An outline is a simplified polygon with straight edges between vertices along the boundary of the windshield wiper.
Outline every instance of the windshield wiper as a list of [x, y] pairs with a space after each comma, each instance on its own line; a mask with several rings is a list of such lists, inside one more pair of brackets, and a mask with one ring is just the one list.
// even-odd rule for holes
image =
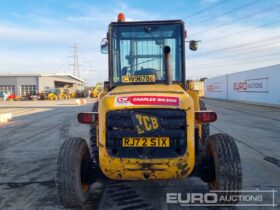
[[131, 69], [133, 66], [136, 66], [140, 64], [146, 63], [157, 60], [158, 59], [160, 58], [158, 57], [159, 58], [155, 58], [141, 62], [139, 62], [139, 63], [127, 66], [124, 67], [129, 68]]

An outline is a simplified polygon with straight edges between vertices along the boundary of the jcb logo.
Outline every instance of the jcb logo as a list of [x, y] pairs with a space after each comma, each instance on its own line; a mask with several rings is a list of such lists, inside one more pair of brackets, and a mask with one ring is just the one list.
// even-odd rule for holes
[[151, 116], [143, 114], [136, 113], [132, 113], [133, 122], [136, 130], [138, 134], [144, 134], [146, 133], [155, 131], [159, 129], [160, 128], [157, 117], [155, 116]]

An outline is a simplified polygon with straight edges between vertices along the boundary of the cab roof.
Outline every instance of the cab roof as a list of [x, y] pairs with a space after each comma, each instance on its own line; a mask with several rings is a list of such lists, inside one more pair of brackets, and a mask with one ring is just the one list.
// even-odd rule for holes
[[157, 20], [153, 21], [155, 20], [151, 20], [149, 21], [133, 21], [117, 22], [112, 22], [111, 21], [110, 26], [120, 25], [124, 26], [129, 25], [144, 25], [146, 24], [151, 25], [168, 24], [183, 24], [185, 23], [181, 20]]

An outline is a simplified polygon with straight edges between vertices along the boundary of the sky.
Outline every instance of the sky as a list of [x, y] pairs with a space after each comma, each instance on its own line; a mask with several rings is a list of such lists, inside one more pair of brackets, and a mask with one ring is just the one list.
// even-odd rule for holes
[[58, 73], [73, 73], [73, 47], [77, 45], [80, 65], [80, 77], [92, 85], [99, 81], [108, 80], [107, 55], [100, 54], [100, 42], [106, 35], [109, 22], [116, 21], [118, 13], [123, 12], [127, 21], [150, 20], [181, 19], [185, 22], [188, 36], [187, 40], [200, 40], [198, 51], [191, 51], [186, 47], [186, 75], [188, 79], [198, 79], [204, 77], [211, 77], [280, 63], [280, 0], [151, 0], [147, 1], [141, 0], [126, 0], [122, 1], [112, 0], [0, 0], [0, 74], [37, 73], [47, 74]]

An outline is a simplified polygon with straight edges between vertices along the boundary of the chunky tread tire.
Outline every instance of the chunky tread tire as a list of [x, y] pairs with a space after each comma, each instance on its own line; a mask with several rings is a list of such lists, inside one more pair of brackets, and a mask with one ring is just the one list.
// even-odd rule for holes
[[71, 208], [75, 208], [82, 207], [88, 198], [90, 193], [90, 185], [87, 185], [86, 189], [82, 189], [81, 176], [81, 164], [83, 157], [90, 161], [90, 155], [88, 147], [86, 142], [84, 139], [73, 137], [75, 138], [70, 138], [65, 141], [62, 145], [60, 149], [57, 162], [56, 183], [57, 191], [61, 202], [64, 207]]
[[[90, 152], [94, 162], [98, 162], [98, 156], [97, 139], [97, 129], [95, 125], [91, 125], [90, 127], [89, 136], [90, 148]], [[98, 112], [98, 107], [99, 103], [98, 101], [93, 105], [92, 112]]]
[[[209, 137], [207, 145], [207, 156], [213, 158], [214, 162], [214, 166], [212, 170], [214, 170], [215, 177], [212, 181], [208, 183], [209, 190], [217, 190], [236, 191], [241, 190], [242, 186], [242, 172], [240, 156], [238, 150], [237, 146], [234, 140], [231, 136], [222, 133], [218, 133], [213, 135]], [[224, 192], [219, 194], [224, 196], [237, 195], [237, 192]], [[233, 202], [224, 202], [227, 203], [235, 203]]]

